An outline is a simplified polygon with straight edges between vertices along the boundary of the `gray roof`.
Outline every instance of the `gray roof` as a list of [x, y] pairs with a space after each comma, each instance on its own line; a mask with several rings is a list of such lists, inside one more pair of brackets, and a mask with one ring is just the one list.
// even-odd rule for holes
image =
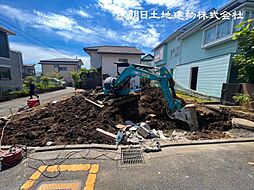
[[40, 60], [39, 64], [83, 64], [82, 60], [80, 59], [63, 58], [62, 58], [57, 58], [53, 59], [50, 59]]
[[9, 35], [15, 35], [15, 33], [1, 26], [0, 27], [0, 31], [2, 31], [8, 34]]
[[144, 53], [140, 50], [135, 47], [127, 46], [96, 46], [92, 47], [88, 47], [84, 48], [84, 52], [85, 50], [88, 54], [91, 51], [97, 51], [98, 54], [120, 54], [137, 55], [144, 55]]
[[29, 67], [33, 67], [37, 64], [23, 64], [23, 66]]
[[145, 55], [145, 56], [141, 58], [141, 61], [153, 61], [154, 60], [154, 56], [150, 54], [149, 54]]

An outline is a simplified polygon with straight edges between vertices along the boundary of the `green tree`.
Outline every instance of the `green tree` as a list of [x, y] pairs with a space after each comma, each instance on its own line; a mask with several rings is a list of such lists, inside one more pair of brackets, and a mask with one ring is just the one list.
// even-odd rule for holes
[[47, 88], [49, 84], [50, 79], [49, 78], [48, 76], [42, 76], [40, 79], [43, 84], [45, 89], [47, 89]]
[[72, 74], [71, 75], [73, 82], [74, 86], [77, 90], [78, 87], [79, 89], [81, 85], [81, 81], [80, 72], [74, 71], [70, 73]]
[[59, 74], [61, 73], [56, 72], [52, 72], [45, 75], [46, 76], [50, 78], [62, 79], [63, 77], [63, 76]]
[[239, 42], [239, 53], [234, 56], [234, 59], [235, 63], [239, 69], [238, 70], [238, 77], [240, 80], [244, 80], [246, 82], [254, 82], [254, 29], [252, 25], [253, 23], [253, 19], [250, 19], [250, 20], [242, 22], [237, 26], [235, 27], [239, 29], [238, 31], [234, 33], [233, 40], [238, 40]]
[[29, 76], [25, 77], [25, 78], [23, 82], [25, 88], [28, 88], [29, 87], [29, 83], [32, 82], [36, 81], [34, 80], [36, 79], [32, 76]]

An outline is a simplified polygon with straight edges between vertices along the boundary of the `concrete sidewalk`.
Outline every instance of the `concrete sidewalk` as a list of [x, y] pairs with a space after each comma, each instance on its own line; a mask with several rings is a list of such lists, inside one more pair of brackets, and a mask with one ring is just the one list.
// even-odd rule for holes
[[[23, 97], [25, 98], [20, 98], [0, 103], [0, 117], [3, 117], [11, 114], [9, 108], [12, 108], [12, 110], [15, 114], [18, 110], [18, 107], [21, 106], [26, 105], [26, 103], [29, 98], [30, 97]], [[43, 104], [56, 100], [58, 100], [66, 96], [69, 96], [73, 94], [74, 92], [74, 88], [70, 87], [68, 87], [65, 89], [47, 93], [39, 94], [41, 104]]]
[[[162, 152], [146, 154], [143, 155], [145, 163], [130, 165], [123, 165], [120, 160], [121, 156], [120, 151], [106, 151], [92, 149], [88, 150], [56, 151], [44, 152], [29, 154], [27, 159], [23, 160], [19, 165], [4, 171], [0, 173], [1, 182], [0, 187], [1, 190], [20, 189], [21, 186], [25, 189], [38, 189], [49, 188], [54, 186], [60, 189], [120, 189], [144, 189], [148, 190], [161, 189], [163, 190], [168, 189], [227, 189], [241, 189], [246, 190], [253, 189], [254, 183], [254, 166], [248, 163], [254, 161], [254, 143], [247, 143], [218, 144], [214, 145], [201, 145], [163, 148]], [[46, 168], [45, 164], [52, 164]], [[41, 173], [36, 170], [39, 169]]]

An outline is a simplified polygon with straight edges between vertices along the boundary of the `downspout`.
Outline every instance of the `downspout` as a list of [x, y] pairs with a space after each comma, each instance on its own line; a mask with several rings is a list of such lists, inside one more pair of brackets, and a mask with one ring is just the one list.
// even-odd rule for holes
[[22, 83], [21, 84], [21, 90], [23, 86], [22, 87], [23, 79], [23, 73], [22, 75], [23, 71], [23, 64], [22, 53], [18, 53], [18, 57], [20, 70], [20, 75]]

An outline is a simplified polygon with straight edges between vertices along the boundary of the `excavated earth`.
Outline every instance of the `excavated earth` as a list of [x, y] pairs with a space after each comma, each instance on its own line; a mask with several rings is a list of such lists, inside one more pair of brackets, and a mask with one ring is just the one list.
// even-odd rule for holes
[[[52, 141], [55, 144], [74, 144], [95, 143], [112, 144], [106, 138], [96, 131], [97, 127], [113, 133], [117, 132], [115, 125], [124, 123], [124, 121], [129, 120], [136, 122], [146, 121], [149, 114], [155, 114], [159, 124], [153, 128], [162, 130], [177, 129], [189, 129], [185, 123], [172, 121], [167, 117], [165, 110], [165, 101], [162, 93], [159, 88], [155, 88], [147, 87], [141, 94], [138, 101], [118, 106], [111, 105], [100, 108], [86, 101], [84, 97], [94, 100], [99, 98], [99, 90], [89, 91], [85, 91], [84, 93], [75, 95], [67, 99], [58, 102], [54, 104], [50, 103], [40, 108], [35, 108], [29, 111], [20, 113], [19, 115], [14, 115], [5, 130], [2, 145], [21, 144], [31, 146], [45, 146], [48, 141]], [[186, 138], [191, 140], [204, 139], [209, 139], [230, 138], [225, 132], [231, 129], [230, 115], [226, 113], [219, 113], [208, 109], [198, 105], [197, 109], [198, 121], [201, 129], [200, 132], [192, 133]], [[4, 125], [3, 121], [0, 125], [1, 130]]]

